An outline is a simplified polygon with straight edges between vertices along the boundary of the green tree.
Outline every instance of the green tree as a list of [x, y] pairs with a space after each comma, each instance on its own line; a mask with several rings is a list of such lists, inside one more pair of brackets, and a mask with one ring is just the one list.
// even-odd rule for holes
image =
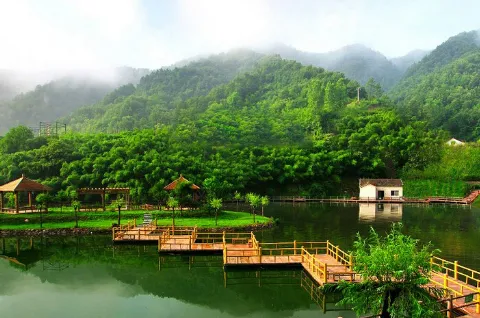
[[352, 253], [355, 260], [353, 271], [361, 275], [362, 279], [360, 283], [341, 282], [338, 287], [343, 293], [344, 297], [340, 303], [352, 306], [353, 310], [358, 314], [378, 313], [383, 317], [435, 317], [438, 313], [438, 304], [430, 293], [440, 294], [439, 290], [431, 288], [427, 290], [425, 286], [429, 283], [431, 268], [430, 257], [439, 251], [432, 249], [430, 244], [419, 247], [419, 241], [401, 233], [402, 223], [392, 224], [391, 231], [384, 237], [380, 237], [372, 227], [367, 238], [363, 238], [357, 233], [357, 239], [354, 243], [354, 249]]
[[260, 201], [262, 209], [261, 212], [262, 210], [262, 216], [264, 216], [264, 207], [269, 205], [270, 202], [268, 196], [262, 196]]
[[380, 84], [376, 82], [373, 78], [370, 78], [365, 85], [365, 89], [367, 93], [369, 98], [375, 98], [377, 99], [383, 96], [384, 94], [384, 92]]
[[75, 228], [78, 228], [78, 213], [80, 209], [81, 204], [80, 201], [76, 200], [73, 200], [71, 204], [71, 205], [74, 210], [75, 216]]
[[240, 192], [236, 191], [235, 190], [234, 197], [235, 201], [236, 199], [237, 210], [238, 212], [239, 206], [239, 202], [242, 198], [242, 196]]
[[170, 196], [167, 200], [167, 205], [171, 210], [172, 208], [172, 226], [175, 226], [175, 208], [179, 206], [179, 203], [177, 199], [172, 196]]
[[45, 212], [48, 212], [48, 204], [51, 200], [51, 198], [49, 194], [45, 193], [41, 193], [36, 196], [37, 207], [38, 205], [40, 212], [40, 228], [44, 227], [43, 226], [43, 210], [45, 210]]
[[255, 219], [256, 213], [255, 209], [260, 205], [261, 201], [260, 195], [252, 193], [247, 193], [245, 196], [245, 200], [250, 206], [252, 210], [253, 217], [253, 221], [255, 224]]
[[218, 221], [218, 211], [222, 206], [222, 199], [220, 198], [211, 198], [209, 202], [209, 204], [215, 211], [215, 224], [217, 227]]
[[30, 142], [34, 137], [33, 132], [27, 127], [23, 126], [19, 126], [9, 130], [5, 135], [0, 141], [0, 150], [4, 153], [8, 154], [13, 153], [24, 150], [27, 150]]
[[125, 204], [125, 200], [122, 198], [124, 197], [119, 196], [117, 199], [112, 202], [112, 206], [116, 209], [118, 210], [118, 215], [117, 226], [120, 226], [121, 224], [121, 209]]

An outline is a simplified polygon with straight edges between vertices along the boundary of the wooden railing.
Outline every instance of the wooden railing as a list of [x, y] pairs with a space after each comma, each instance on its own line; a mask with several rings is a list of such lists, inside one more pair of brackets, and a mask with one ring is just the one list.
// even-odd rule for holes
[[[433, 285], [444, 289], [447, 293], [451, 295], [451, 300], [459, 299], [468, 296], [474, 297], [473, 301], [462, 307], [472, 306], [476, 305], [476, 313], [480, 313], [480, 272], [458, 264], [457, 260], [453, 262], [437, 257], [431, 257], [430, 264], [431, 264], [432, 274], [430, 281]], [[441, 278], [438, 282], [434, 277]], [[448, 306], [452, 306], [451, 302]]]
[[337, 261], [344, 265], [349, 269], [352, 270], [353, 268], [353, 259], [352, 255], [340, 249], [338, 245], [337, 246], [333, 245], [330, 241], [327, 241], [327, 243], [326, 254], [331, 256], [337, 260], [335, 261]]
[[306, 265], [304, 265], [309, 271], [311, 275], [316, 276], [318, 276], [318, 281], [322, 281], [326, 283], [328, 279], [328, 266], [327, 264], [322, 262], [316, 258], [314, 254], [309, 253], [306, 249], [302, 248], [301, 251], [301, 257], [302, 255], [301, 262]]
[[[439, 300], [438, 302], [446, 305], [446, 309], [440, 310], [440, 313], [446, 313], [447, 318], [455, 317], [454, 314], [455, 311], [465, 308], [465, 307], [476, 306], [476, 313], [480, 313], [480, 291], [472, 293], [465, 295], [455, 297], [452, 295], [445, 299]], [[465, 299], [463, 304], [455, 305], [454, 301], [462, 298], [466, 298]], [[469, 302], [466, 301], [467, 297], [472, 297], [473, 301]]]
[[461, 265], [456, 261], [452, 262], [435, 256], [430, 259], [432, 271], [444, 274], [449, 278], [453, 278], [454, 280], [458, 280], [473, 288], [480, 288], [480, 272], [466, 267]]

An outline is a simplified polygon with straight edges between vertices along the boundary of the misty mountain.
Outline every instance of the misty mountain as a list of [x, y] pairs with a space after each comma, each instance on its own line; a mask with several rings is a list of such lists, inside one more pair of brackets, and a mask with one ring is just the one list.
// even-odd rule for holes
[[468, 140], [480, 140], [480, 79], [479, 75], [480, 69], [480, 44], [478, 31], [461, 33], [448, 39], [420, 61], [408, 69], [403, 79], [391, 90], [390, 95], [403, 115], [410, 118], [425, 120], [433, 128], [441, 128], [449, 131], [456, 138]]
[[269, 54], [279, 54], [282, 58], [295, 60], [305, 65], [311, 65], [321, 67], [331, 71], [338, 71], [343, 73], [349, 78], [356, 80], [364, 85], [370, 78], [374, 78], [376, 82], [380, 83], [383, 88], [387, 90], [395, 84], [400, 78], [402, 74], [399, 68], [390, 61], [382, 54], [363, 45], [357, 44], [346, 46], [334, 51], [323, 53], [304, 52], [283, 44], [276, 44], [271, 46], [259, 49], [262, 53]]
[[93, 105], [82, 107], [62, 120], [74, 129], [96, 131], [107, 131], [130, 130], [136, 128], [150, 128], [159, 123], [171, 124], [185, 111], [182, 107], [185, 100], [192, 98], [206, 95], [215, 87], [229, 82], [237, 75], [252, 69], [263, 56], [258, 53], [247, 50], [234, 50], [227, 53], [215, 55], [192, 62], [183, 67], [164, 68], [154, 71], [142, 78], [137, 86], [127, 85], [120, 87], [106, 96], [103, 100]]
[[401, 57], [391, 58], [390, 60], [397, 68], [403, 75], [407, 70], [410, 67], [421, 60], [431, 52], [432, 51], [426, 50], [414, 50]]
[[[36, 86], [33, 90], [17, 95], [13, 99], [0, 101], [0, 134], [15, 126], [20, 125], [37, 127], [40, 121], [54, 121], [60, 117], [65, 116], [81, 106], [88, 105], [98, 102], [107, 94], [117, 87], [124, 84], [129, 83], [137, 84], [142, 76], [146, 75], [149, 71], [145, 69], [135, 69], [127, 67], [122, 67], [111, 70], [106, 69], [95, 73], [90, 73], [70, 75], [52, 81], [46, 84]], [[12, 90], [7, 87], [4, 91], [6, 97], [16, 91], [15, 86]]]

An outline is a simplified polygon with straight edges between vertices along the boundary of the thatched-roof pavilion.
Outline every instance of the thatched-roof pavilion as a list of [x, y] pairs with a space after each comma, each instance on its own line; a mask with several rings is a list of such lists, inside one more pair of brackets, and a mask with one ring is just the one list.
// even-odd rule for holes
[[[185, 179], [181, 173], [180, 177], [175, 180], [166, 186], [165, 185], [164, 190], [171, 191], [171, 190], [175, 190], [178, 184], [186, 182], [189, 182], [186, 178]], [[192, 190], [199, 190], [200, 188], [200, 187], [192, 183], [190, 187], [191, 187]]]
[[[176, 189], [179, 184], [184, 183], [189, 183], [190, 181], [185, 178], [184, 178], [182, 174], [180, 174], [180, 177], [170, 183], [163, 188], [164, 190], [168, 191], [172, 191]], [[199, 197], [198, 193], [197, 193], [200, 188], [200, 187], [192, 183], [191, 183], [190, 187], [193, 191], [193, 200], [197, 200]]]
[[28, 193], [28, 206], [32, 209], [32, 194], [38, 192], [46, 192], [51, 191], [51, 188], [28, 178], [26, 178], [22, 173], [22, 177], [0, 186], [0, 211], [4, 211], [4, 194], [9, 192], [14, 193], [15, 199], [15, 213], [19, 213], [19, 203], [18, 196], [19, 192], [24, 192]]

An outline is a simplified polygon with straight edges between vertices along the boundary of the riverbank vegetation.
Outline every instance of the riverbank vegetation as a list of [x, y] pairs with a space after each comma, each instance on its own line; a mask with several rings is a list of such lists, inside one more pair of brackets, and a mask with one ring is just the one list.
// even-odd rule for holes
[[[239, 228], [257, 225], [265, 225], [273, 222], [271, 218], [261, 216], [257, 215], [254, 223], [252, 214], [245, 212], [223, 211], [218, 212], [217, 223], [211, 212], [203, 211], [176, 211], [175, 226], [197, 226], [203, 228]], [[18, 230], [37, 229], [41, 228], [48, 229], [73, 228], [76, 226], [75, 217], [73, 209], [65, 208], [61, 211], [53, 209], [47, 213], [23, 214], [0, 214], [0, 230]], [[110, 229], [112, 225], [117, 223], [117, 213], [112, 211], [98, 212], [78, 212], [78, 228]], [[135, 219], [137, 224], [142, 224], [144, 213], [152, 214], [152, 218], [156, 220], [158, 226], [172, 226], [172, 211], [142, 211], [121, 211], [121, 224], [125, 225], [129, 222], [133, 225]]]

